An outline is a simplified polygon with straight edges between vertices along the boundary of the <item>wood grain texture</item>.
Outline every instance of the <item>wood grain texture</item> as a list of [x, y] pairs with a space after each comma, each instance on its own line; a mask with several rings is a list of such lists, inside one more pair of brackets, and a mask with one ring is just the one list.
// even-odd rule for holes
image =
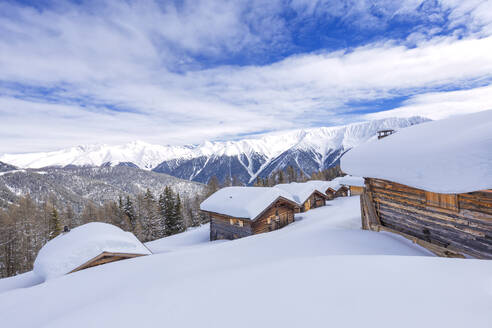
[[[365, 178], [366, 187], [361, 197], [362, 228], [380, 231], [382, 227], [396, 231], [405, 236], [410, 236], [429, 249], [440, 256], [461, 256], [465, 255], [483, 259], [492, 259], [492, 192], [488, 190], [474, 192], [463, 194], [440, 194], [422, 190], [380, 179]], [[438, 247], [437, 249], [430, 249], [429, 244]]]

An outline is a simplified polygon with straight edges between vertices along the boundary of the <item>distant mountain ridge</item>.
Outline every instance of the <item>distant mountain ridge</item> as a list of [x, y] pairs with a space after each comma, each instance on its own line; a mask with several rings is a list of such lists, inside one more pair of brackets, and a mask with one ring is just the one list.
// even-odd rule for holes
[[340, 126], [315, 128], [268, 135], [260, 138], [221, 142], [205, 142], [199, 145], [175, 146], [154, 145], [139, 141], [117, 146], [99, 145], [79, 146], [53, 152], [22, 154], [6, 154], [0, 157], [0, 161], [24, 168], [40, 168], [48, 166], [132, 166], [161, 173], [165, 173], [183, 179], [205, 183], [215, 174], [221, 182], [234, 176], [244, 183], [252, 183], [258, 176], [267, 177], [275, 171], [291, 166], [307, 175], [334, 166], [345, 152], [374, 137], [379, 129], [399, 129], [429, 121], [419, 116], [410, 118], [390, 118]]
[[[166, 186], [170, 187], [183, 198], [193, 198], [204, 193], [206, 186], [202, 184], [181, 179], [171, 176], [123, 165], [119, 166], [84, 167], [70, 166], [62, 168], [24, 169], [11, 168], [0, 173], [0, 208], [17, 201], [20, 197], [28, 195], [37, 202], [43, 201], [53, 196], [59, 204], [71, 205], [75, 212], [80, 212], [89, 201], [102, 205], [105, 201], [117, 200], [119, 196], [129, 195], [133, 196], [144, 193], [148, 188], [155, 195], [161, 194]], [[1, 161], [0, 168], [4, 165]]]

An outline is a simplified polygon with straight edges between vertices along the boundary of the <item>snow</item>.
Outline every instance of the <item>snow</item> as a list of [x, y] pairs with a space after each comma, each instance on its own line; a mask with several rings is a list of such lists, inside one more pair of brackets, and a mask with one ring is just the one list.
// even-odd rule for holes
[[37, 275], [32, 271], [31, 271], [11, 277], [0, 279], [0, 294], [7, 291], [21, 288], [25, 288], [37, 285], [43, 282], [43, 278], [42, 278]]
[[278, 184], [274, 186], [291, 194], [293, 199], [295, 200], [297, 204], [302, 205], [312, 194], [316, 190], [323, 194], [327, 189], [318, 188], [322, 186], [314, 183], [306, 183], [308, 182], [302, 183], [293, 182], [286, 184]]
[[[301, 149], [318, 152], [320, 154], [326, 154], [335, 149], [349, 149], [362, 143], [373, 137], [377, 130], [388, 128], [399, 129], [426, 121], [426, 119], [419, 117], [410, 118], [390, 118], [340, 126], [287, 131], [264, 135], [260, 137], [235, 141], [213, 142], [207, 141], [197, 145], [178, 145], [172, 146], [155, 145], [140, 141], [135, 141], [121, 145], [109, 145], [103, 144], [83, 145], [55, 151], [19, 154], [5, 154], [0, 157], [0, 161], [24, 168], [40, 168], [48, 166], [86, 165], [99, 166], [105, 163], [116, 165], [121, 162], [130, 162], [142, 169], [151, 170], [164, 161], [193, 159], [203, 156], [209, 158], [216, 156], [236, 156], [245, 155], [250, 164], [253, 153], [266, 157], [266, 165], [273, 159], [289, 149]], [[249, 172], [253, 179], [258, 172]]]
[[342, 159], [341, 163], [343, 171], [354, 175], [385, 179], [418, 188], [440, 193], [463, 193], [492, 188], [492, 110], [472, 114], [457, 116], [438, 121], [429, 122], [404, 129], [395, 134], [382, 139], [369, 142], [349, 151]]
[[41, 248], [34, 263], [34, 273], [40, 277], [46, 280], [61, 276], [68, 273], [83, 264], [104, 252], [109, 252], [148, 255], [152, 253], [130, 232], [126, 232], [115, 226], [106, 223], [92, 222], [73, 229], [67, 233], [63, 233], [51, 240]]
[[[491, 327], [492, 289], [492, 261], [435, 258], [421, 248], [395, 235], [360, 230], [359, 197], [337, 198], [327, 206], [296, 215], [296, 222], [282, 229], [273, 232], [222, 243], [210, 243], [196, 237], [198, 229], [172, 237], [172, 244], [188, 245], [168, 252], [111, 263], [59, 277], [33, 287], [11, 290], [0, 295], [0, 314], [5, 327], [152, 327], [156, 326], [183, 327], [241, 327], [403, 327]], [[166, 243], [166, 238], [155, 243]]]
[[282, 197], [295, 203], [297, 202], [290, 193], [278, 188], [264, 187], [227, 187], [219, 190], [202, 202], [200, 206], [200, 209], [205, 211], [217, 213], [239, 218], [244, 218], [254, 220], [260, 214], [270, 205], [280, 197]]
[[347, 175], [346, 176], [340, 177], [335, 178], [333, 181], [340, 184], [341, 185], [352, 186], [356, 186], [363, 187], [364, 185], [364, 179], [361, 177], [359, 177]]
[[[210, 224], [206, 224], [199, 227], [193, 228], [188, 229], [185, 233], [178, 234], [164, 238], [152, 241], [145, 243], [145, 246], [150, 249], [153, 254], [170, 252], [198, 245], [208, 245], [210, 242]], [[215, 241], [218, 242], [224, 242], [222, 241]]]

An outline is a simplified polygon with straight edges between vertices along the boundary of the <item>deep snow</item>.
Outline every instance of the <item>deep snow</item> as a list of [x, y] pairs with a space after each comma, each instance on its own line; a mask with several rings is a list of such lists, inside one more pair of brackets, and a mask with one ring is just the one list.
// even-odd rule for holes
[[38, 276], [46, 280], [61, 276], [75, 269], [104, 252], [108, 252], [134, 254], [148, 255], [152, 253], [131, 233], [125, 231], [115, 226], [110, 224], [98, 222], [92, 222], [77, 227], [66, 233], [62, 233], [44, 245], [39, 252], [34, 263], [34, 273]]
[[297, 215], [296, 222], [280, 230], [233, 241], [218, 243], [207, 243], [208, 230], [204, 227], [147, 244], [153, 250], [161, 249], [163, 253], [108, 264], [60, 277], [30, 288], [16, 289], [0, 294], [0, 316], [5, 327], [232, 327], [492, 327], [492, 261], [436, 258], [423, 249], [395, 235], [360, 230], [359, 197], [348, 197], [330, 201], [330, 205]]
[[428, 122], [403, 129], [392, 135], [380, 140], [373, 140], [353, 149], [343, 156], [341, 163], [342, 170], [347, 173], [360, 176], [385, 179], [418, 188], [440, 193], [463, 193], [492, 188], [492, 110], [472, 114], [455, 116], [450, 118], [437, 121]]

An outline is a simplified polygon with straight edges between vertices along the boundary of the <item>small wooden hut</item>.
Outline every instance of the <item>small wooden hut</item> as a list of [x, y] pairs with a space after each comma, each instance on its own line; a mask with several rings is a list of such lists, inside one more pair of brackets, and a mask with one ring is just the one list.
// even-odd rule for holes
[[378, 139], [381, 139], [386, 137], [390, 135], [395, 133], [396, 131], [392, 129], [384, 129], [386, 130], [381, 130], [377, 131], [378, 135]]
[[108, 263], [152, 254], [131, 232], [126, 232], [115, 226], [109, 224], [97, 222], [93, 222], [75, 228], [70, 231], [67, 230], [44, 245], [39, 252], [34, 264], [34, 270], [37, 275], [46, 279], [78, 271]]
[[349, 187], [344, 185], [340, 185], [338, 189], [336, 190], [335, 194], [335, 198], [340, 197], [347, 197], [349, 194]]
[[342, 167], [344, 171], [361, 176], [365, 176], [365, 186], [361, 199], [362, 228], [377, 231], [386, 231], [401, 235], [424, 247], [440, 256], [453, 257], [471, 257], [492, 260], [492, 110], [417, 125], [402, 130], [391, 138], [380, 142], [370, 142], [348, 152], [342, 159]]
[[300, 183], [294, 182], [287, 184], [279, 184], [274, 187], [279, 188], [289, 193], [298, 204], [301, 212], [305, 212], [313, 208], [321, 207], [326, 205], [326, 200], [329, 200], [329, 198], [326, 194], [319, 190], [324, 190], [318, 186], [317, 182], [321, 182], [322, 181], [306, 181], [308, 182]]
[[327, 200], [333, 200], [335, 197], [336, 190], [331, 187], [327, 187], [325, 191], [325, 195], [327, 196]]
[[219, 190], [201, 203], [200, 208], [202, 211], [209, 214], [211, 218], [210, 225], [210, 240], [225, 239], [235, 239], [279, 229], [293, 222], [294, 222], [294, 214], [298, 211], [299, 207], [291, 195], [277, 188], [261, 187], [228, 187]]

